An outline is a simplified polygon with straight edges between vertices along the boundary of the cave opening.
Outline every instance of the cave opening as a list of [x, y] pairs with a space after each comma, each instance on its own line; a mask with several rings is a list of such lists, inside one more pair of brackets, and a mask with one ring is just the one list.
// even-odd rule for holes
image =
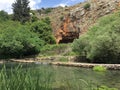
[[58, 42], [60, 43], [71, 43], [75, 40], [73, 39], [63, 39]]
[[68, 35], [70, 36], [64, 36], [63, 35], [62, 40], [59, 41], [59, 43], [72, 43], [74, 40], [79, 38], [79, 34], [77, 33], [72, 34], [74, 33], [70, 34]]

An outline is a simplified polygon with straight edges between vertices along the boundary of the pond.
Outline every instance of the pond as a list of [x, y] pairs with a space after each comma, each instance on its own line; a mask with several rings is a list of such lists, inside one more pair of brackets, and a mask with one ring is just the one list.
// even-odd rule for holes
[[[41, 71], [45, 73], [44, 75], [47, 77], [45, 78], [50, 77], [51, 81], [50, 79], [50, 83], [52, 86], [52, 90], [90, 90], [90, 87], [94, 87], [98, 86], [103, 85], [110, 87], [118, 88], [120, 90], [120, 71], [109, 70], [105, 72], [96, 72], [91, 69], [84, 68], [72, 67], [59, 66], [55, 66], [44, 64], [45, 65], [40, 64], [36, 64], [32, 63], [34, 64], [22, 64], [23, 67], [22, 68], [25, 73], [28, 69], [31, 71], [31, 75], [33, 71], [36, 71], [36, 74], [35, 74], [32, 76], [33, 78], [38, 77], [42, 78], [42, 76], [39, 76], [37, 73], [41, 72]], [[13, 69], [19, 64], [13, 63], [8, 63], [10, 64], [6, 64], [7, 69], [8, 73], [11, 69], [9, 68], [13, 68]], [[0, 65], [1, 67], [4, 65]], [[49, 75], [48, 73], [49, 71]], [[47, 75], [45, 75], [46, 73]]]

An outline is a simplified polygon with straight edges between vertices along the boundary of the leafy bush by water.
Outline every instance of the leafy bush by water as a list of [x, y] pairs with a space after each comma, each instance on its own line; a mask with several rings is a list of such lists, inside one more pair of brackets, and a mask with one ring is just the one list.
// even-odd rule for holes
[[101, 63], [120, 63], [120, 16], [119, 12], [117, 13], [115, 13], [108, 16], [106, 16], [100, 19], [96, 24], [96, 25], [89, 29], [89, 31], [85, 34], [80, 36], [80, 38], [75, 40], [73, 43], [73, 51], [77, 53], [81, 56], [85, 56], [86, 58], [90, 60], [90, 62]]
[[44, 43], [44, 41], [39, 38], [38, 35], [32, 32], [31, 33], [28, 26], [25, 26], [19, 24], [21, 23], [11, 21], [6, 21], [8, 22], [4, 22], [0, 24], [1, 28], [0, 26], [0, 58], [16, 57], [22, 57], [27, 55], [31, 55], [39, 53], [41, 48], [43, 47]]
[[106, 67], [102, 66], [94, 66], [93, 69], [95, 71], [103, 72], [107, 70]]

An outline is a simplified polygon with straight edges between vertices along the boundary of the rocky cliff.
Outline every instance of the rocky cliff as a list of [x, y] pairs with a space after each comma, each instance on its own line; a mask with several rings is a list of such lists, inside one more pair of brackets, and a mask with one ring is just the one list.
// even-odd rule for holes
[[53, 32], [55, 36], [57, 44], [58, 43], [66, 43], [71, 42], [75, 39], [79, 37], [79, 35], [80, 35], [87, 31], [90, 26], [94, 25], [95, 22], [101, 17], [114, 12], [118, 10], [119, 10], [120, 6], [120, 0], [86, 0], [85, 2], [81, 3], [78, 4], [73, 6], [67, 7], [63, 7], [53, 8], [51, 12], [50, 13], [45, 15], [45, 14], [40, 15], [40, 17], [50, 17], [52, 23], [51, 23], [53, 28]]

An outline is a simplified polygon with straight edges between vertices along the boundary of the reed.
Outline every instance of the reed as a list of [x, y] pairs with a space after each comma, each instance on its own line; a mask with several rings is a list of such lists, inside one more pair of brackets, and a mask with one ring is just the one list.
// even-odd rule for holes
[[[31, 68], [33, 67], [23, 67], [22, 65], [18, 65], [17, 67], [6, 68], [5, 64], [2, 69], [0, 71], [0, 90], [119, 90], [114, 88], [109, 88], [105, 86], [104, 87], [102, 86], [97, 87], [97, 85], [91, 82], [80, 79], [75, 76], [75, 74], [71, 74], [74, 72], [69, 71], [65, 74], [67, 75], [63, 75], [61, 74], [65, 73], [60, 71], [54, 72], [53, 68], [52, 70], [46, 66], [45, 66], [41, 68], [37, 67]], [[62, 75], [61, 79], [59, 76], [59, 75]], [[58, 77], [57, 75], [54, 75], [58, 73]], [[73, 75], [71, 76], [69, 78], [69, 75]]]
[[41, 69], [40, 72], [39, 72], [35, 70], [32, 71], [32, 73], [30, 69], [24, 69], [23, 70], [22, 65], [20, 65], [15, 68], [16, 69], [11, 68], [11, 70], [7, 70], [5, 66], [4, 66], [0, 72], [0, 90], [51, 90], [52, 88], [52, 86], [50, 82], [51, 82], [52, 78], [51, 79], [52, 75], [52, 72], [47, 72]]

